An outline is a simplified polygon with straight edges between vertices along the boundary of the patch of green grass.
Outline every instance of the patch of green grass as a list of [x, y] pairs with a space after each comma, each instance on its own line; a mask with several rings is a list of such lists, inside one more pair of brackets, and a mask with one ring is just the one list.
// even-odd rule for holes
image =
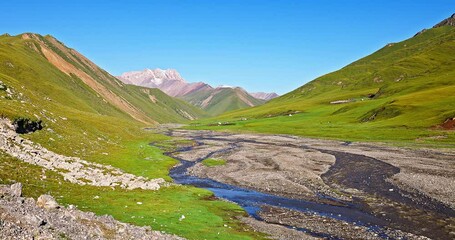
[[226, 164], [226, 160], [222, 159], [218, 159], [208, 158], [204, 160], [203, 159], [202, 164], [208, 167], [221, 166]]
[[[237, 205], [227, 202], [215, 200], [210, 200], [212, 195], [209, 191], [192, 187], [178, 186], [164, 187], [157, 191], [135, 190], [126, 190], [118, 188], [82, 186], [65, 181], [62, 176], [37, 166], [26, 163], [0, 152], [0, 184], [10, 184], [14, 182], [23, 182], [23, 195], [36, 198], [42, 194], [52, 194], [60, 204], [72, 204], [84, 211], [92, 211], [99, 215], [108, 214], [121, 221], [138, 225], [149, 225], [155, 230], [165, 231], [192, 239], [259, 239], [265, 236], [254, 232], [244, 226], [235, 217], [246, 213]], [[179, 218], [184, 215], [185, 219], [179, 222]], [[143, 202], [139, 206], [138, 202]]]

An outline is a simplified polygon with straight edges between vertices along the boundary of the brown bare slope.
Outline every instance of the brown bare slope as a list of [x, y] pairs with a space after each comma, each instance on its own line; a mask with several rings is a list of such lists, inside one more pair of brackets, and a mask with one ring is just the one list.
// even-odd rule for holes
[[[37, 64], [46, 61], [61, 72], [65, 74], [70, 81], [80, 81], [79, 85], [87, 90], [75, 97], [85, 97], [87, 94], [91, 96], [88, 104], [99, 113], [110, 115], [122, 115], [145, 124], [153, 124], [161, 122], [179, 122], [187, 120], [197, 119], [205, 113], [201, 110], [196, 108], [180, 100], [168, 96], [161, 92], [160, 90], [129, 86], [123, 83], [99, 67], [81, 54], [75, 50], [67, 47], [62, 43], [50, 35], [44, 36], [38, 34], [27, 33], [14, 37], [6, 35], [2, 36], [3, 47], [7, 47], [12, 44], [28, 47], [27, 51], [32, 53], [25, 56], [14, 56], [10, 62], [23, 62], [22, 57], [31, 59], [36, 57], [40, 61], [32, 61]], [[103, 109], [99, 110], [99, 100], [115, 109], [114, 111]], [[43, 67], [28, 65], [31, 69], [35, 70]], [[6, 75], [16, 78], [18, 73]], [[49, 69], [49, 73], [55, 71], [54, 69]], [[52, 76], [56, 78], [61, 79], [61, 76]], [[22, 83], [28, 85], [28, 82], [24, 81]], [[94, 98], [100, 99], [96, 101], [92, 101]], [[33, 79], [27, 79], [27, 81], [33, 81]], [[54, 84], [47, 81], [46, 84]], [[63, 87], [67, 87], [62, 82]], [[9, 57], [13, 57], [10, 53]]]

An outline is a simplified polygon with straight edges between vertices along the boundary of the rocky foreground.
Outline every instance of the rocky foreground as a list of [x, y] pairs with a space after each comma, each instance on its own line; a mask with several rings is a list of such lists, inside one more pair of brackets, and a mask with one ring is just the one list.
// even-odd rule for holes
[[91, 212], [84, 212], [76, 209], [72, 204], [67, 208], [58, 205], [52, 196], [48, 195], [42, 195], [36, 200], [32, 198], [26, 198], [22, 197], [22, 186], [19, 182], [10, 186], [6, 185], [0, 185], [0, 239], [160, 239], [169, 240], [182, 238], [172, 235], [164, 234], [157, 231], [152, 231], [150, 227], [141, 227], [119, 222], [110, 216], [97, 216]]

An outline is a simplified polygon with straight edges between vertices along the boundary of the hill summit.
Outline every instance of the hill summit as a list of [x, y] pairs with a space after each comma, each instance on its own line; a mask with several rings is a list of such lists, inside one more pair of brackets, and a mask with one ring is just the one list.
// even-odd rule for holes
[[444, 26], [455, 26], [455, 13], [453, 14], [449, 17], [450, 18], [445, 19], [439, 23], [434, 26], [433, 28], [436, 28]]

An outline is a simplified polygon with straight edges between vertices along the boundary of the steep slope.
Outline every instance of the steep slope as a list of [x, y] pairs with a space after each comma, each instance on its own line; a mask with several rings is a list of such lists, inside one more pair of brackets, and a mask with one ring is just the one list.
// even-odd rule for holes
[[248, 94], [246, 91], [238, 87], [234, 88], [230, 87], [219, 87], [209, 91], [196, 91], [192, 93], [186, 95], [182, 97], [182, 99], [196, 106], [200, 107], [208, 113], [213, 116], [214, 116], [230, 111], [251, 107], [263, 104], [266, 101], [257, 99]]
[[234, 88], [237, 90], [227, 90], [231, 87], [221, 87], [215, 88], [203, 82], [189, 83], [184, 80], [176, 70], [172, 69], [163, 70], [161, 69], [146, 69], [142, 71], [137, 71], [127, 72], [117, 77], [124, 83], [147, 87], [158, 88], [171, 96], [178, 97], [190, 103], [203, 109], [213, 116], [229, 111], [255, 106], [262, 104], [267, 100], [271, 99], [278, 95], [274, 93], [258, 93], [258, 99], [240, 88]]
[[[158, 90], [128, 86], [119, 81], [73, 49], [68, 48], [56, 39], [50, 36], [41, 36], [37, 34], [23, 34], [15, 37], [4, 35], [0, 38], [1, 50], [0, 60], [4, 63], [0, 69], [0, 77], [8, 88], [13, 89], [23, 98], [24, 105], [36, 103], [47, 102], [52, 105], [52, 109], [69, 108], [88, 113], [105, 115], [127, 119], [133, 119], [142, 123], [177, 122], [196, 118], [203, 115], [203, 112], [179, 100], [168, 97]], [[4, 115], [12, 115], [24, 112], [16, 108], [12, 108], [7, 112], [8, 107], [4, 106]], [[33, 113], [43, 118], [38, 111]], [[6, 101], [2, 104], [14, 103], [10, 101]], [[19, 107], [29, 110], [28, 106]]]
[[452, 25], [453, 16], [432, 28], [422, 32], [411, 38], [402, 42], [388, 44], [378, 51], [339, 70], [316, 79], [285, 95], [270, 101], [264, 105], [223, 115], [220, 119], [256, 118], [250, 122], [241, 122], [231, 128], [246, 128], [259, 131], [289, 133], [337, 138], [370, 140], [403, 140], [421, 142], [455, 142], [453, 132], [444, 131], [438, 126], [455, 117], [455, 29]]
[[[150, 226], [155, 230], [181, 235], [189, 239], [214, 239], [224, 236], [240, 239], [257, 239], [257, 234], [245, 228], [236, 217], [245, 213], [237, 205], [212, 199], [209, 191], [189, 186], [162, 184], [158, 191], [147, 187], [141, 189], [121, 188], [133, 179], [150, 182], [171, 181], [168, 170], [178, 162], [164, 155], [160, 148], [149, 146], [151, 142], [169, 146], [174, 144], [170, 138], [145, 128], [156, 122], [181, 122], [202, 114], [201, 110], [182, 101], [168, 96], [159, 90], [127, 85], [122, 83], [73, 50], [66, 47], [50, 36], [45, 37], [35, 34], [25, 34], [17, 36], [1, 35], [0, 41], [0, 184], [9, 184], [19, 182], [23, 184], [23, 196], [37, 198], [44, 193], [55, 196], [58, 203], [65, 206], [72, 205], [101, 216], [107, 214], [120, 221], [142, 226]], [[190, 216], [191, 221], [179, 221], [182, 214]], [[51, 223], [46, 220], [45, 227], [49, 227]], [[60, 232], [59, 237], [67, 237]], [[109, 230], [111, 238], [113, 233]]]

